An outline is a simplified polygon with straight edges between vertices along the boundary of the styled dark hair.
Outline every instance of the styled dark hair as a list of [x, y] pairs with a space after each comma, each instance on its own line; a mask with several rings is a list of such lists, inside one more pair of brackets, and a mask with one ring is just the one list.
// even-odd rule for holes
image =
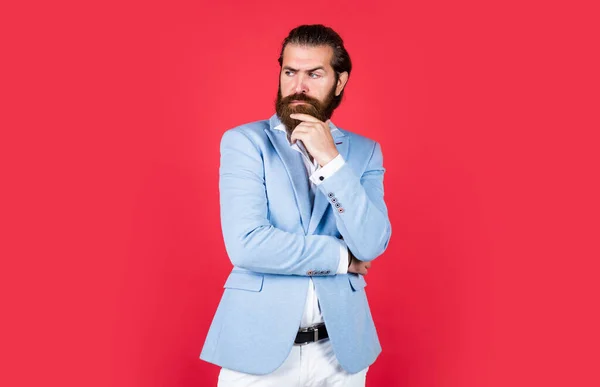
[[[339, 78], [339, 74], [343, 72], [347, 72], [349, 77], [352, 69], [352, 65], [350, 57], [344, 46], [342, 38], [332, 28], [319, 24], [315, 25], [302, 25], [293, 29], [283, 41], [280, 55], [278, 61], [281, 68], [283, 61], [283, 55], [285, 47], [289, 44], [304, 46], [330, 46], [333, 50], [333, 55], [331, 65], [335, 72], [335, 85]], [[339, 96], [335, 96], [332, 102], [334, 110], [340, 103], [344, 93], [343, 89]]]

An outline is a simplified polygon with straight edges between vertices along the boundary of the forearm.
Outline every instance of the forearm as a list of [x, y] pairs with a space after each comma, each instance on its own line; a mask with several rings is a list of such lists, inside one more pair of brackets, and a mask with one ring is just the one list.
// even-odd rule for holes
[[387, 209], [383, 200], [383, 172], [381, 151], [376, 144], [366, 172], [359, 179], [347, 163], [333, 175], [323, 181], [319, 186], [320, 193], [326, 195], [333, 207], [337, 226], [344, 240], [355, 257], [362, 261], [370, 261], [383, 253], [387, 247], [391, 234], [391, 226], [387, 213]]
[[290, 233], [276, 228], [271, 225], [264, 224], [247, 231], [234, 227], [224, 227], [224, 236], [227, 252], [231, 261], [235, 266], [256, 272], [289, 275], [333, 275], [337, 273], [341, 257], [340, 253], [342, 241], [332, 236], [320, 235], [306, 235]]

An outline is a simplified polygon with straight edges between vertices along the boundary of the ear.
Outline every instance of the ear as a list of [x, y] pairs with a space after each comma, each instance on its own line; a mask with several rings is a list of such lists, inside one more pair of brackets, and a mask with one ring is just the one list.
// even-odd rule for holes
[[337, 96], [339, 96], [343, 90], [348, 80], [348, 72], [343, 72], [339, 74], [339, 75], [336, 87], [335, 94]]

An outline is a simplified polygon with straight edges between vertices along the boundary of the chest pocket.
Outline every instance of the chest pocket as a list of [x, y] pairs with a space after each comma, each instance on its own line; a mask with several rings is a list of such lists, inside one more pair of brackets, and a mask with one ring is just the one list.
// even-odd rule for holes
[[229, 289], [237, 289], [257, 292], [261, 291], [263, 286], [264, 276], [259, 274], [255, 274], [243, 272], [232, 271], [224, 284], [224, 288]]

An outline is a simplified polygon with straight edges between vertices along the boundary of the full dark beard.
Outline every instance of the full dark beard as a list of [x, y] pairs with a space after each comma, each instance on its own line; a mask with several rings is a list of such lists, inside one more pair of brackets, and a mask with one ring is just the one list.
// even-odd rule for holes
[[[335, 84], [323, 103], [316, 99], [303, 94], [292, 94], [282, 99], [281, 88], [279, 88], [276, 104], [276, 113], [280, 120], [285, 126], [288, 138], [289, 140], [293, 131], [302, 121], [290, 118], [290, 114], [297, 113], [301, 113], [310, 115], [324, 122], [330, 118], [334, 110], [332, 101], [335, 96]], [[304, 101], [308, 103], [305, 104], [289, 105], [292, 100]]]

